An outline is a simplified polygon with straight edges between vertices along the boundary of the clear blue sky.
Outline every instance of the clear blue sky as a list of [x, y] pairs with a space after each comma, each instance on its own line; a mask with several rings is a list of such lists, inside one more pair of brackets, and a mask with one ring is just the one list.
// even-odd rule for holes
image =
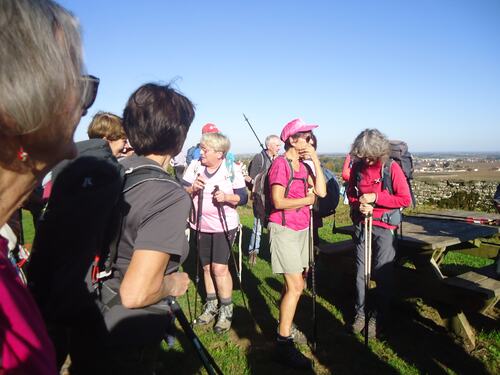
[[88, 123], [97, 109], [121, 114], [128, 96], [142, 83], [175, 81], [176, 86], [196, 104], [197, 110], [185, 147], [197, 142], [204, 124], [212, 121], [231, 139], [233, 153], [256, 152], [259, 146], [242, 117], [243, 112], [249, 117], [261, 139], [272, 133], [278, 134], [285, 123], [296, 117], [321, 125], [317, 132], [320, 152], [346, 152], [357, 134], [366, 127], [376, 127], [392, 138], [406, 140], [412, 151], [500, 151], [500, 0], [456, 0], [276, 1], [113, 0], [60, 0], [61, 4], [76, 14], [82, 25], [87, 70], [102, 79], [97, 99], [87, 116], [82, 118], [76, 134], [76, 140], [85, 139]]

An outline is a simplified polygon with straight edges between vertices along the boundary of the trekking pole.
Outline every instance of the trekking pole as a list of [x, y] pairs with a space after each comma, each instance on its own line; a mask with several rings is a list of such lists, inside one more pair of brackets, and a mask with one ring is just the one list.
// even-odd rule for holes
[[[241, 287], [241, 269], [238, 268], [232, 249], [232, 242], [229, 236], [229, 231], [228, 227], [227, 220], [224, 209], [220, 203], [217, 203], [217, 207], [219, 218], [220, 218], [224, 233], [227, 242], [230, 250], [230, 255], [232, 255], [235, 268], [238, 280], [239, 280]], [[215, 184], [213, 194], [220, 190], [219, 186]]]
[[459, 221], [474, 224], [491, 225], [495, 225], [495, 219], [484, 217], [473, 217], [461, 216], [457, 216], [442, 214], [438, 214], [427, 212], [422, 212], [423, 217], [428, 216], [434, 219], [440, 220]]
[[260, 217], [256, 217], [256, 221], [254, 227], [252, 228], [253, 242], [253, 250], [251, 254], [249, 254], [249, 266], [251, 267], [255, 265], [256, 263], [256, 257], [257, 257], [256, 253], [256, 249], [257, 237], [262, 230]]
[[205, 369], [209, 375], [222, 375], [223, 373], [213, 358], [204, 346], [197, 335], [196, 335], [188, 321], [184, 313], [174, 297], [167, 297], [166, 301], [168, 305], [171, 309], [175, 316], [178, 320], [187, 337], [189, 338], [201, 361]]
[[239, 236], [238, 247], [239, 261], [240, 279], [240, 285], [242, 281], [241, 279], [242, 261], [242, 227], [241, 222], [238, 226]]
[[[255, 136], [259, 144], [263, 151], [267, 151], [266, 150], [256, 133], [254, 129], [248, 119], [244, 113], [243, 114], [244, 118], [247, 123]], [[271, 158], [270, 157], [267, 153], [268, 152], [264, 152], [265, 156], [266, 155], [270, 162], [272, 162]]]
[[196, 247], [197, 251], [196, 258], [196, 267], [195, 286], [195, 290], [194, 299], [195, 297], [194, 306], [194, 318], [191, 323], [196, 324], [197, 314], [197, 308], [199, 292], [199, 284], [200, 278], [199, 274], [200, 264], [200, 250], [201, 232], [200, 234], [201, 226], [201, 222], [203, 199], [203, 189], [198, 191], [198, 205], [196, 219]]
[[20, 228], [19, 237], [19, 241], [18, 241], [20, 245], [24, 246], [25, 244], [24, 230], [23, 223], [23, 217], [22, 208], [21, 208], [18, 210], [19, 214], [19, 222]]
[[315, 265], [314, 243], [313, 232], [313, 207], [311, 204], [310, 209], [309, 237], [309, 268], [311, 273], [312, 295], [312, 311], [313, 329], [312, 340], [313, 340], [311, 344], [313, 352], [316, 352], [317, 336], [317, 330], [316, 307], [316, 288]]
[[365, 288], [364, 309], [365, 317], [364, 338], [365, 346], [368, 346], [368, 324], [370, 319], [369, 315], [368, 302], [368, 293], [370, 288], [371, 270], [371, 262], [372, 240], [372, 214], [368, 214], [370, 215], [365, 216], [364, 225], [364, 270]]
[[[219, 218], [221, 221], [226, 240], [228, 244], [230, 252], [230, 257], [232, 257], [235, 269], [237, 274], [237, 278], [241, 292], [243, 302], [246, 309], [249, 310], [246, 300], [244, 291], [242, 287], [241, 276], [241, 270], [238, 270], [235, 257], [232, 249], [232, 245], [231, 240], [229, 236], [229, 232], [226, 215], [224, 210], [221, 204], [217, 203], [216, 205], [217, 207]], [[219, 190], [219, 186], [215, 184], [213, 194]]]

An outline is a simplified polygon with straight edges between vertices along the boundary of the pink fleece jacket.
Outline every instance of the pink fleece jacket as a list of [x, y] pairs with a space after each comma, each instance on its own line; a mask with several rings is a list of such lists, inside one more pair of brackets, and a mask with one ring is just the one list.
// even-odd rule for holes
[[0, 235], [0, 355], [0, 374], [11, 375], [17, 374], [21, 375], [54, 375], [58, 374], [56, 367], [55, 353], [51, 341], [48, 336], [40, 313], [31, 295], [18, 277], [14, 268], [7, 256], [7, 241]]

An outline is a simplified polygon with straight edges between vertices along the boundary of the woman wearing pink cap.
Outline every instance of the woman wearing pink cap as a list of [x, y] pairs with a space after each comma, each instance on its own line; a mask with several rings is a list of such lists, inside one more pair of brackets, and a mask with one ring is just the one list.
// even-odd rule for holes
[[[326, 196], [326, 185], [317, 154], [311, 143], [312, 131], [317, 125], [307, 124], [300, 119], [296, 119], [285, 125], [281, 133], [281, 139], [285, 144], [285, 154], [275, 159], [269, 171], [269, 182], [273, 207], [269, 219], [271, 261], [273, 273], [284, 274], [284, 291], [280, 306], [279, 323], [276, 348], [277, 360], [292, 367], [301, 368], [310, 368], [311, 364], [310, 360], [297, 350], [294, 343], [292, 324], [296, 308], [304, 287], [303, 271], [308, 267], [309, 258], [308, 243], [308, 229], [310, 221], [310, 206], [315, 203], [316, 196], [322, 197]], [[303, 162], [304, 158], [311, 160], [317, 172], [315, 177]]]

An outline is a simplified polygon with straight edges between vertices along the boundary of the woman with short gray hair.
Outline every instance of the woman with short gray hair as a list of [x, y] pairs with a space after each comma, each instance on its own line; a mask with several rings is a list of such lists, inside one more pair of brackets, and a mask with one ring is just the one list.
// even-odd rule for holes
[[233, 316], [233, 308], [232, 297], [233, 283], [228, 264], [237, 230], [239, 223], [239, 219], [236, 207], [247, 203], [247, 195], [245, 183], [241, 170], [241, 165], [237, 164], [227, 156], [231, 143], [226, 136], [220, 133], [203, 133], [200, 143], [200, 160], [191, 162], [183, 177], [183, 183], [187, 192], [191, 194], [196, 211], [195, 220], [191, 220], [190, 225], [197, 238], [198, 254], [203, 270], [204, 281], [207, 298], [203, 312], [196, 320], [197, 324], [207, 325], [217, 318], [214, 328], [215, 333], [223, 333], [230, 329]]
[[[399, 164], [390, 160], [390, 144], [387, 138], [377, 129], [366, 129], [357, 136], [352, 145], [350, 153], [354, 159], [347, 194], [351, 208], [351, 218], [355, 226], [356, 262], [356, 291], [355, 316], [354, 321], [350, 327], [353, 333], [360, 333], [365, 327], [366, 310], [371, 316], [368, 322], [368, 337], [374, 337], [380, 332], [381, 322], [387, 322], [388, 318], [392, 285], [392, 270], [395, 253], [395, 231], [398, 227], [401, 215], [400, 208], [409, 206], [411, 202], [410, 190], [404, 174]], [[365, 308], [365, 256], [364, 252], [365, 234], [363, 230], [363, 225], [369, 216], [373, 216], [373, 237], [372, 274], [377, 283], [373, 302]], [[383, 182], [385, 173], [390, 174], [390, 188], [385, 187]]]

